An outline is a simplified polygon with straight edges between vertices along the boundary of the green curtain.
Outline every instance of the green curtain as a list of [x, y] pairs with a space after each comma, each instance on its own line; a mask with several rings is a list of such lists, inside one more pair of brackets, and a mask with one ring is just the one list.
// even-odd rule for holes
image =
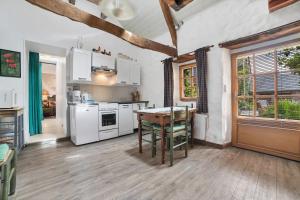
[[30, 52], [29, 55], [29, 130], [31, 137], [32, 135], [41, 134], [42, 132], [42, 121], [43, 117], [42, 102], [42, 73], [41, 64], [39, 61], [39, 55], [38, 53]]

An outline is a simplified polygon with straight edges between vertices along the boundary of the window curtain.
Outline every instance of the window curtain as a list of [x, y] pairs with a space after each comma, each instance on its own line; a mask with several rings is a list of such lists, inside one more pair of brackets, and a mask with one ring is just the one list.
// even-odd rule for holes
[[207, 61], [207, 53], [209, 49], [207, 48], [201, 48], [195, 51], [195, 55], [197, 66], [197, 71], [198, 87], [198, 91], [197, 108], [197, 112], [200, 113], [208, 113], [208, 106], [207, 87], [207, 70], [208, 66]]
[[174, 88], [173, 73], [173, 68], [172, 63], [173, 59], [172, 58], [168, 58], [163, 61], [164, 65], [164, 107], [168, 107], [173, 106], [173, 92]]
[[42, 72], [41, 65], [39, 61], [39, 55], [38, 53], [30, 52], [29, 55], [29, 130], [31, 137], [32, 135], [41, 134], [42, 132], [42, 121], [43, 117], [42, 102]]

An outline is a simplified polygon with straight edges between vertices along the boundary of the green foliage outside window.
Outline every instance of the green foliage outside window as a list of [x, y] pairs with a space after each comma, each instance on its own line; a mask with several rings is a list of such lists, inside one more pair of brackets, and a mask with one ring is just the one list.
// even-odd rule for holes
[[[278, 118], [283, 119], [289, 119], [296, 120], [300, 120], [300, 102], [293, 100], [288, 99], [278, 100]], [[261, 117], [270, 117], [274, 116], [274, 107], [275, 106], [271, 105], [267, 107], [260, 113]]]
[[184, 98], [197, 98], [197, 91], [196, 74], [196, 67], [190, 67], [183, 69], [183, 92]]

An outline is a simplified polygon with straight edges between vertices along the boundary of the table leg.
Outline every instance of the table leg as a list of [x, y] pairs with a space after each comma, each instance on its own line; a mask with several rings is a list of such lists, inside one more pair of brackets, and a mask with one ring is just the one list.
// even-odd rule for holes
[[138, 133], [139, 147], [139, 153], [142, 153], [142, 124], [140, 123], [142, 123], [140, 114], [136, 115], [138, 116]]
[[164, 164], [165, 162], [165, 145], [166, 141], [164, 140], [166, 140], [165, 133], [165, 128], [164, 124], [161, 124], [161, 130], [160, 134], [161, 138], [161, 154], [162, 152], [161, 159], [161, 164]]
[[191, 124], [191, 148], [193, 148], [194, 142], [194, 125], [195, 113], [192, 113]]

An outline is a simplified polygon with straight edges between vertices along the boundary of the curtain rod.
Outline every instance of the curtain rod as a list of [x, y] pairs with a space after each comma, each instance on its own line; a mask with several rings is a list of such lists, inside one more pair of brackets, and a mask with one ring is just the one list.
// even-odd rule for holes
[[[170, 57], [172, 58], [176, 58], [174, 59], [181, 57], [179, 56], [190, 55], [194, 55], [196, 50], [190, 52], [183, 54], [182, 54], [176, 57]], [[215, 46], [213, 45], [207, 45], [209, 46], [205, 46], [198, 49], [209, 49]], [[161, 60], [162, 63], [164, 60]]]

